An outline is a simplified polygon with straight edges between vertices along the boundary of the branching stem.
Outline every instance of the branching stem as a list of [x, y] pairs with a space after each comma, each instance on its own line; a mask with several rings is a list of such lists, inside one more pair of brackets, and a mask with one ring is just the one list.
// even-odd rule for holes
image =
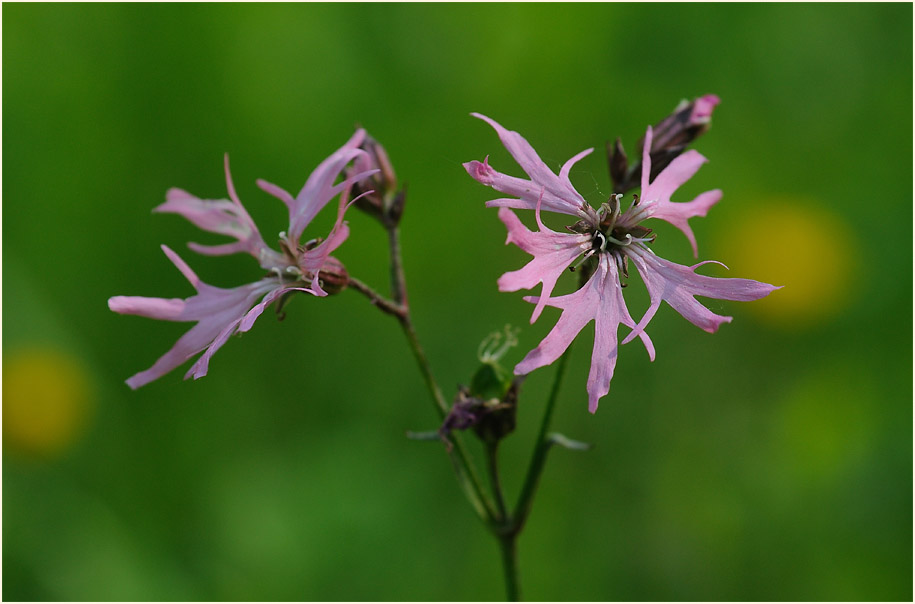
[[[492, 500], [483, 488], [473, 463], [457, 433], [448, 435], [448, 451], [462, 490], [477, 514], [499, 541], [508, 601], [520, 600], [520, 585], [518, 572], [517, 539], [531, 510], [533, 500], [546, 459], [547, 453], [552, 443], [548, 432], [569, 355], [568, 349], [559, 359], [555, 379], [545, 408], [531, 460], [515, 509], [510, 512], [506, 506], [498, 469], [498, 442], [484, 443], [492, 495]], [[369, 299], [372, 304], [384, 313], [394, 316], [402, 328], [424, 380], [439, 418], [443, 421], [449, 412], [449, 406], [435, 379], [427, 358], [417, 336], [410, 313], [397, 224], [384, 222], [388, 235], [391, 260], [391, 288], [393, 300], [382, 295], [358, 279], [350, 277], [349, 286]]]
[[[384, 224], [388, 233], [391, 262], [391, 289], [395, 300], [386, 298], [358, 279], [350, 277], [349, 284], [352, 288], [367, 297], [374, 306], [397, 319], [405, 335], [431, 397], [435, 409], [440, 420], [444, 420], [449, 410], [449, 406], [436, 381], [427, 358], [417, 336], [410, 314], [405, 277], [401, 255], [399, 237], [399, 227], [395, 224]], [[460, 486], [474, 509], [485, 524], [492, 529], [495, 524], [498, 513], [483, 487], [473, 463], [459, 435], [452, 434], [448, 436], [450, 446], [448, 451], [454, 465]]]

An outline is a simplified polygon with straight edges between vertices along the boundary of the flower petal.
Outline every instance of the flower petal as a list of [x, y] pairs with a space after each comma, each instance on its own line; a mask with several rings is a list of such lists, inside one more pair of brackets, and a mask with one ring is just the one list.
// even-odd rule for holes
[[721, 200], [722, 194], [721, 190], [716, 189], [699, 194], [693, 201], [676, 203], [672, 202], [661, 202], [655, 205], [651, 217], [664, 220], [680, 229], [685, 234], [691, 245], [695, 256], [699, 256], [695, 236], [688, 223], [688, 219], [694, 217], [704, 217], [710, 208]]
[[710, 333], [717, 331], [721, 324], [731, 321], [731, 317], [717, 315], [696, 300], [695, 295], [724, 300], [749, 301], [764, 297], [779, 287], [747, 279], [731, 278], [718, 278], [696, 274], [695, 269], [711, 261], [702, 262], [689, 267], [670, 262], [656, 256], [648, 250], [637, 246], [631, 246], [627, 254], [636, 266], [649, 292], [650, 306], [634, 330], [623, 342], [629, 341], [644, 329], [656, 313], [662, 300], [667, 301], [676, 311], [693, 324]]
[[299, 287], [285, 287], [275, 289], [269, 292], [264, 297], [261, 302], [252, 307], [241, 320], [238, 326], [238, 332], [243, 333], [250, 330], [257, 318], [262, 314], [264, 310], [278, 298], [284, 294], [293, 291], [299, 291], [308, 292], [307, 289]]
[[235, 238], [237, 242], [215, 246], [207, 246], [199, 244], [190, 244], [191, 248], [199, 253], [213, 256], [247, 252], [259, 259], [269, 251], [255, 224], [237, 196], [229, 169], [229, 158], [226, 154], [224, 162], [227, 186], [231, 200], [209, 200], [201, 199], [181, 189], [175, 188], [169, 189], [166, 195], [166, 202], [154, 208], [154, 212], [174, 213], [182, 216], [203, 230]]
[[559, 277], [578, 256], [589, 249], [591, 237], [585, 234], [557, 233], [540, 224], [540, 231], [535, 232], [529, 231], [513, 212], [506, 208], [500, 208], [498, 215], [508, 229], [506, 244], [513, 243], [526, 252], [535, 257], [521, 269], [503, 274], [498, 281], [499, 291], [514, 291], [533, 288], [539, 283], [543, 284], [542, 290], [531, 318], [531, 324], [539, 317]]
[[249, 331], [255, 322], [267, 307], [283, 294], [293, 290], [308, 291], [301, 288], [285, 288], [279, 287], [268, 292], [261, 302], [255, 305], [241, 317], [231, 322], [224, 327], [204, 352], [185, 374], [185, 379], [193, 378], [198, 379], [205, 376], [208, 371], [208, 365], [211, 358], [228, 340], [232, 335]]
[[688, 218], [705, 216], [711, 206], [720, 201], [722, 194], [720, 190], [715, 190], [704, 192], [691, 201], [684, 203], [671, 202], [671, 195], [695, 174], [702, 165], [707, 162], [706, 158], [694, 150], [687, 151], [677, 157], [649, 184], [649, 177], [651, 169], [650, 149], [652, 142], [652, 128], [648, 127], [646, 134], [643, 150], [641, 190], [639, 205], [621, 216], [620, 225], [631, 227], [647, 218], [656, 218], [666, 221], [680, 229], [687, 237], [697, 257], [698, 253], [695, 237], [688, 223]]
[[596, 224], [598, 215], [571, 184], [568, 178], [569, 171], [576, 161], [594, 151], [589, 149], [578, 154], [564, 164], [558, 176], [551, 171], [528, 142], [517, 132], [507, 130], [492, 119], [477, 113], [470, 114], [485, 121], [495, 129], [502, 143], [528, 176], [530, 180], [513, 177], [499, 172], [490, 167], [487, 160], [483, 162], [473, 161], [463, 164], [469, 175], [479, 182], [519, 199], [502, 198], [488, 202], [487, 207], [507, 207], [533, 210], [541, 199], [542, 209], [589, 219]]
[[328, 237], [316, 246], [300, 254], [299, 261], [299, 266], [304, 272], [316, 273], [324, 264], [328, 256], [336, 250], [348, 237], [350, 232], [347, 223], [343, 221], [343, 215], [348, 206], [342, 203], [339, 205], [337, 218]]
[[256, 182], [257, 186], [267, 193], [276, 197], [285, 203], [289, 208], [295, 205], [295, 198], [289, 193], [282, 188], [263, 179], [257, 179]]
[[136, 389], [165, 375], [182, 364], [209, 345], [217, 334], [210, 333], [207, 326], [198, 324], [181, 336], [174, 346], [157, 360], [151, 367], [132, 376], [125, 381], [131, 389]]
[[[569, 214], [569, 202], [531, 181], [507, 175], [497, 171], [490, 166], [487, 161], [481, 162], [475, 160], [462, 164], [469, 175], [482, 184], [489, 186], [498, 191], [519, 198], [499, 198], [485, 202], [486, 207], [502, 207], [518, 209], [534, 209], [538, 201], [542, 198], [542, 205], [543, 209], [559, 213]], [[578, 215], [576, 211], [572, 214]]]
[[[595, 334], [590, 371], [587, 383], [587, 390], [589, 397], [589, 411], [594, 414], [598, 407], [599, 399], [608, 394], [610, 382], [613, 376], [618, 352], [618, 341], [617, 336], [619, 323], [634, 328], [635, 323], [630, 314], [623, 297], [616, 264], [605, 255], [601, 259], [601, 264], [606, 264], [607, 270], [600, 288], [601, 299], [595, 318]], [[654, 361], [654, 346], [644, 329], [639, 334], [649, 354], [650, 359]]]
[[675, 158], [650, 184], [647, 190], [642, 192], [641, 197], [643, 201], [658, 200], [670, 201], [671, 195], [681, 186], [694, 176], [701, 166], [709, 160], [694, 150], [689, 150]]
[[[607, 254], [601, 254], [597, 269], [588, 282], [580, 289], [572, 294], [551, 299], [547, 304], [564, 310], [560, 319], [544, 340], [521, 361], [514, 369], [515, 374], [522, 375], [554, 362], [568, 347], [575, 337], [588, 322], [595, 319], [595, 337], [587, 389], [589, 394], [589, 409], [592, 413], [596, 411], [599, 399], [608, 393], [618, 353], [617, 332], [620, 324], [632, 327], [636, 326], [623, 300], [617, 267]], [[650, 339], [643, 331], [639, 334], [653, 360], [654, 350]], [[536, 302], [536, 297], [528, 297], [527, 301]]]
[[208, 359], [236, 329], [239, 323], [258, 298], [274, 289], [282, 289], [277, 277], [269, 277], [247, 285], [232, 289], [219, 288], [201, 282], [179, 256], [163, 245], [164, 251], [194, 286], [198, 293], [184, 300], [121, 296], [112, 297], [109, 301], [109, 307], [116, 312], [172, 321], [197, 321], [196, 325], [184, 334], [173, 347], [155, 362], [152, 367], [129, 378], [127, 382], [130, 387], [135, 389], [166, 374], [199, 352], [207, 350], [206, 360], [194, 369], [195, 377], [205, 375]]
[[170, 299], [133, 296], [115, 296], [108, 299], [109, 309], [120, 314], [141, 316], [159, 320], [179, 321], [185, 307], [185, 300], [176, 298]]
[[354, 183], [378, 172], [377, 169], [357, 174], [336, 185], [333, 184], [348, 163], [364, 153], [359, 147], [365, 137], [365, 130], [359, 129], [342, 147], [333, 153], [314, 170], [297, 196], [291, 201], [284, 199], [289, 207], [290, 215], [290, 226], [287, 236], [292, 242], [297, 242], [305, 228], [320, 210], [335, 196]]

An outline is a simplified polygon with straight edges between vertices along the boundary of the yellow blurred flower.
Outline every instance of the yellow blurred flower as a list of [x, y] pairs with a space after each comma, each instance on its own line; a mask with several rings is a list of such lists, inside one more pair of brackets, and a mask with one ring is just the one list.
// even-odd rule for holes
[[2, 427], [4, 448], [29, 455], [48, 458], [59, 454], [75, 441], [82, 432], [87, 420], [92, 401], [90, 382], [86, 371], [76, 358], [62, 351], [51, 348], [34, 348], [3, 355], [2, 410]]
[[721, 239], [721, 257], [727, 259], [732, 272], [785, 287], [765, 298], [746, 306], [747, 312], [753, 312], [768, 321], [795, 329], [827, 321], [845, 309], [850, 301], [852, 279], [861, 280], [849, 242], [853, 240], [850, 226], [836, 214], [819, 203], [809, 199], [775, 198], [745, 204], [746, 210], [726, 226], [727, 231]]

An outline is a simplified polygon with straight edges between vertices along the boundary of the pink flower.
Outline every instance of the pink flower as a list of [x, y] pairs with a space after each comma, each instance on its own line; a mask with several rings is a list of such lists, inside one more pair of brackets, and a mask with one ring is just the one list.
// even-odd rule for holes
[[290, 219], [289, 231], [280, 234], [279, 252], [267, 246], [253, 221], [238, 198], [231, 178], [227, 155], [224, 162], [230, 200], [203, 200], [179, 189], [169, 189], [165, 202], [153, 211], [180, 214], [203, 230], [235, 238], [234, 242], [212, 246], [189, 243], [189, 247], [201, 254], [217, 256], [243, 252], [253, 255], [269, 274], [258, 281], [232, 289], [223, 289], [204, 283], [176, 253], [163, 245], [164, 252], [198, 292], [187, 299], [116, 296], [109, 299], [109, 308], [115, 312], [171, 321], [196, 321], [196, 325], [183, 335], [174, 346], [148, 369], [129, 378], [126, 384], [135, 389], [164, 375], [199, 353], [204, 352], [187, 372], [185, 378], [206, 376], [210, 357], [234, 334], [248, 331], [267, 306], [288, 292], [301, 291], [317, 296], [326, 296], [328, 284], [345, 277], [345, 271], [337, 260], [329, 255], [348, 238], [349, 230], [343, 218], [347, 206], [339, 202], [336, 220], [328, 236], [300, 244], [301, 235], [316, 214], [336, 196], [361, 179], [371, 176], [376, 170], [359, 173], [334, 184], [346, 165], [365, 152], [358, 149], [366, 133], [359, 129], [346, 144], [321, 163], [310, 176], [297, 196], [293, 197], [278, 186], [259, 180], [260, 188], [282, 200], [288, 207]]
[[[536, 305], [530, 322], [534, 323], [545, 305], [562, 309], [560, 319], [544, 340], [513, 369], [520, 376], [558, 360], [585, 325], [595, 320], [595, 337], [588, 383], [589, 410], [595, 413], [600, 399], [608, 393], [618, 353], [617, 331], [620, 323], [631, 330], [621, 343], [625, 344], [639, 336], [653, 361], [655, 350], [645, 330], [663, 300], [690, 322], [711, 333], [732, 317], [718, 316], [697, 301], [695, 296], [729, 300], [754, 300], [770, 294], [776, 287], [748, 279], [716, 278], [694, 273], [706, 261], [688, 268], [657, 257], [648, 246], [655, 238], [641, 223], [650, 218], [665, 220], [683, 231], [696, 253], [696, 243], [687, 219], [704, 215], [721, 197], [720, 190], [708, 191], [685, 203], [672, 202], [671, 195], [692, 176], [707, 159], [691, 150], [677, 157], [650, 183], [652, 128], [648, 128], [643, 146], [641, 194], [625, 212], [620, 208], [621, 195], [614, 195], [595, 212], [567, 180], [571, 165], [591, 150], [578, 154], [564, 165], [558, 178], [547, 168], [527, 142], [517, 133], [508, 131], [489, 118], [474, 114], [492, 125], [512, 155], [530, 177], [529, 181], [503, 175], [484, 163], [470, 162], [464, 166], [475, 180], [520, 199], [495, 199], [486, 205], [500, 207], [499, 216], [509, 230], [507, 239], [534, 257], [524, 268], [504, 274], [498, 281], [500, 291], [516, 291], [542, 284], [541, 295], [524, 299]], [[623, 297], [621, 276], [628, 277], [628, 262], [632, 260], [649, 292], [650, 306], [638, 324], [632, 319]], [[587, 261], [591, 275], [587, 282], [575, 293], [552, 298], [552, 291], [561, 273]], [[552, 231], [541, 222], [541, 208], [582, 218], [565, 233]], [[510, 208], [534, 209], [538, 232], [527, 229]], [[708, 113], [717, 101], [716, 96], [705, 103]]]

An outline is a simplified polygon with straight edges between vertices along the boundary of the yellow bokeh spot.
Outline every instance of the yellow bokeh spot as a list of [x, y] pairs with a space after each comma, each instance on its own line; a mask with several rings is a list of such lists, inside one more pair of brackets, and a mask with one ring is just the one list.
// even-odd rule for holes
[[90, 409], [91, 397], [89, 380], [86, 372], [76, 358], [58, 350], [46, 348], [19, 351], [3, 355], [2, 394], [2, 428], [4, 449], [39, 457], [54, 457], [73, 443], [83, 430]]
[[750, 278], [784, 287], [765, 298], [746, 305], [748, 310], [771, 322], [797, 328], [830, 320], [850, 303], [853, 282], [861, 279], [850, 244], [852, 237], [850, 226], [837, 215], [820, 204], [806, 199], [778, 198], [763, 199], [745, 206], [749, 208], [726, 226], [727, 230], [721, 241], [722, 258], [735, 276]]

